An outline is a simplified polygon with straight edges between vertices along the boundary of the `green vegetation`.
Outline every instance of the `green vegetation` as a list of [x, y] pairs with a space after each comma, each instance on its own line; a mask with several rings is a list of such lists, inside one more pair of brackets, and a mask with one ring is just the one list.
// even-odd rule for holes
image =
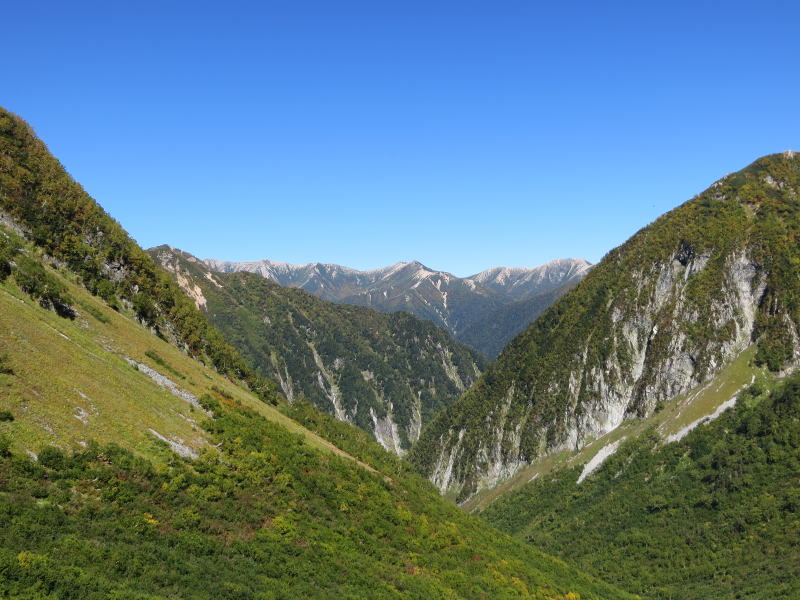
[[[441, 500], [428, 483], [413, 474], [394, 471], [387, 477], [330, 454], [313, 450], [300, 437], [250, 411], [205, 398], [215, 417], [202, 425], [221, 452], [209, 448], [198, 461], [170, 459], [153, 464], [115, 445], [90, 445], [71, 455], [51, 446], [40, 449], [37, 461], [13, 453], [0, 460], [0, 596], [15, 598], [323, 598], [401, 598], [522, 597], [559, 599], [622, 598], [626, 595], [587, 577], [466, 515]], [[342, 430], [362, 435], [346, 424], [336, 423]], [[374, 443], [371, 453], [384, 452]], [[384, 453], [386, 461], [398, 460]]]
[[11, 363], [8, 353], [0, 355], [0, 375], [13, 375], [14, 372]]
[[226, 390], [222, 389], [215, 385], [211, 385], [211, 390], [216, 394], [220, 396], [221, 398], [229, 400], [234, 400], [234, 397], [229, 393]]
[[[231, 378], [243, 381], [264, 399], [274, 400], [274, 386], [252, 370], [222, 338], [172, 281], [128, 235], [66, 172], [24, 121], [0, 108], [0, 209], [20, 225], [38, 248], [76, 274], [85, 287], [102, 298], [113, 308], [129, 306], [141, 321], [166, 337], [172, 337], [195, 357], [206, 362]], [[33, 257], [21, 255], [17, 270], [20, 286], [46, 306], [50, 306], [64, 316], [72, 316], [69, 298], [45, 276], [42, 265]], [[11, 259], [0, 241], [0, 280], [9, 275]]]
[[301, 399], [290, 405], [281, 405], [280, 410], [294, 421], [321, 437], [356, 459], [384, 473], [394, 475], [403, 473], [408, 474], [415, 473], [411, 465], [393, 453], [388, 452], [375, 442], [374, 438], [363, 430], [341, 421], [328, 414], [319, 411], [307, 401]]
[[471, 323], [458, 333], [459, 340], [475, 348], [489, 359], [495, 359], [512, 339], [526, 328], [531, 322], [568, 291], [574, 288], [577, 282], [570, 283], [523, 300], [513, 302], [495, 310], [487, 316]]
[[[132, 368], [128, 360], [150, 365], [157, 373], [172, 380], [176, 387], [197, 397], [219, 390], [230, 396], [229, 400], [249, 407], [305, 436], [312, 446], [322, 448], [330, 445], [303, 429], [267, 403], [257, 400], [244, 389], [186, 355], [182, 350], [144, 329], [130, 311], [111, 311], [101, 298], [91, 295], [68, 270], [52, 268], [41, 263], [47, 275], [63, 287], [80, 310], [74, 319], [62, 318], [22, 291], [13, 276], [0, 283], [0, 410], [9, 411], [15, 418], [11, 440], [17, 452], [33, 451], [44, 445], [54, 445], [66, 451], [94, 439], [101, 443], [115, 441], [143, 456], [156, 459], [161, 451], [152, 431], [200, 452], [208, 443], [207, 437], [194, 423], [203, 416], [189, 402], [157, 384], [143, 372]], [[31, 258], [38, 257], [35, 247], [20, 240], [22, 251]], [[153, 354], [161, 359], [166, 367], [153, 360]], [[0, 226], [0, 240], [5, 231]]]
[[649, 598], [711, 599], [716, 598], [792, 598], [800, 596], [800, 383], [800, 375], [795, 375], [770, 393], [762, 383], [752, 386], [740, 394], [736, 407], [708, 425], [698, 427], [678, 442], [664, 445], [654, 431], [623, 444], [595, 473], [576, 486], [579, 468], [538, 479], [496, 501], [480, 514], [494, 525], [562, 558], [586, 571]]
[[89, 314], [94, 318], [102, 323], [109, 323], [110, 321], [109, 317], [105, 313], [104, 311], [93, 305], [88, 303], [81, 302], [79, 305], [82, 310]]
[[[756, 362], [780, 370], [788, 358], [798, 356], [790, 330], [800, 328], [800, 205], [800, 156], [788, 153], [764, 157], [653, 222], [606, 256], [573, 291], [561, 298], [510, 344], [470, 390], [427, 426], [410, 456], [422, 473], [431, 474], [443, 450], [447, 455], [458, 446], [451, 485], [462, 501], [476, 492], [488, 467], [483, 456], [498, 444], [503, 463], [532, 462], [550, 450], [565, 445], [580, 419], [597, 407], [603, 392], [627, 389], [624, 408], [628, 416], [644, 417], [654, 411], [657, 402], [676, 394], [664, 378], [665, 371], [675, 368], [674, 359], [686, 357], [695, 381], [705, 381], [729, 360], [730, 345], [750, 343], [736, 339], [746, 319], [735, 298], [758, 292], [753, 339], [757, 346]], [[734, 274], [745, 277], [751, 268], [750, 290], [741, 291], [731, 280]], [[640, 367], [634, 360], [640, 351], [645, 355]], [[510, 395], [508, 408], [499, 409]]]
[[363, 430], [374, 432], [376, 419], [389, 417], [398, 425], [399, 445], [404, 449], [410, 448], [420, 423], [426, 424], [441, 410], [458, 397], [477, 377], [484, 362], [477, 352], [453, 340], [448, 334], [431, 323], [404, 312], [386, 314], [362, 307], [334, 304], [297, 289], [284, 288], [254, 273], [215, 273], [194, 257], [163, 245], [149, 252], [165, 268], [174, 273], [185, 289], [197, 294], [210, 319], [232, 345], [264, 375], [278, 381], [289, 400], [304, 397], [320, 410], [346, 417]]
[[469, 513], [484, 509], [501, 496], [528, 483], [533, 479], [585, 464], [597, 455], [599, 451], [610, 444], [640, 437], [653, 428], [663, 442], [720, 410], [722, 405], [736, 398], [737, 394], [750, 385], [761, 386], [771, 385], [775, 377], [763, 369], [754, 365], [755, 346], [742, 353], [710, 380], [701, 386], [667, 401], [661, 402], [651, 415], [642, 419], [630, 419], [608, 433], [591, 441], [578, 450], [562, 450], [548, 455], [519, 470], [496, 487], [482, 490], [460, 506]]
[[[4, 113], [0, 119], [0, 208], [28, 230], [36, 245], [20, 239], [13, 257], [6, 252], [0, 289], [0, 571], [0, 597], [21, 599], [66, 598], [97, 599], [362, 597], [433, 598], [484, 597], [584, 598], [626, 598], [625, 594], [585, 576], [443, 502], [429, 484], [348, 425], [315, 415], [311, 407], [300, 403], [281, 412], [237, 384], [241, 378], [263, 394], [270, 391], [238, 365], [240, 360], [181, 292], [72, 181], [22, 122]], [[64, 319], [53, 310], [52, 290], [82, 309]], [[295, 415], [363, 458], [359, 460], [286, 415]], [[34, 284], [22, 274], [37, 273]], [[2, 239], [15, 239], [0, 227]]]
[[29, 257], [23, 250], [23, 240], [11, 232], [0, 229], [0, 282], [13, 274], [14, 279], [21, 290], [37, 301], [42, 307], [51, 309], [61, 316], [70, 319], [75, 318], [75, 311], [71, 305], [73, 301], [62, 284], [46, 270], [39, 260]]
[[14, 273], [14, 277], [21, 290], [37, 301], [45, 308], [51, 308], [60, 316], [67, 318], [75, 318], [75, 312], [70, 304], [72, 300], [66, 292], [66, 288], [55, 278], [46, 271], [44, 266], [39, 262], [26, 256], [17, 256], [17, 267]]

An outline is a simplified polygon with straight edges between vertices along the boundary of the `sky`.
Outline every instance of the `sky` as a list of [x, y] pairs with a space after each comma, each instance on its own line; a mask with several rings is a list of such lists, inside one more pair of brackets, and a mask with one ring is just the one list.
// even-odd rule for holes
[[655, 218], [762, 155], [800, 147], [800, 62], [796, 59], [800, 2], [706, 2], [364, 1], [162, 2], [11, 2], [3, 7], [5, 57], [0, 82], [0, 104], [28, 121], [77, 181], [145, 247], [167, 243], [203, 258], [336, 263], [367, 270], [411, 259], [464, 277], [493, 266], [534, 266], [559, 257], [581, 257], [594, 262]]

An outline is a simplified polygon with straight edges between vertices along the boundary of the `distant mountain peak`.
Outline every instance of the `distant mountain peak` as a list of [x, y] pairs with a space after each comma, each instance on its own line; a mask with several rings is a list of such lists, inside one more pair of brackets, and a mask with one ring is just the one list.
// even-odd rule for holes
[[584, 259], [576, 258], [561, 258], [549, 261], [539, 266], [530, 268], [496, 267], [488, 269], [467, 278], [477, 283], [508, 295], [517, 301], [526, 299], [538, 294], [547, 292], [566, 284], [581, 279], [593, 265]]
[[513, 274], [536, 273], [544, 272], [555, 269], [563, 268], [572, 269], [576, 271], [586, 270], [593, 264], [581, 258], [556, 258], [535, 267], [512, 267], [500, 266], [487, 269], [467, 278], [479, 281], [483, 281], [495, 275], [504, 274]]

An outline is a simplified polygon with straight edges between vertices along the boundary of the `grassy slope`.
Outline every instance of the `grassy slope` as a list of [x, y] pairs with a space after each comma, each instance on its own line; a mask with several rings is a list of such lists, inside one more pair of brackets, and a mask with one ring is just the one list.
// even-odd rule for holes
[[[441, 500], [430, 485], [348, 425], [296, 412], [318, 430], [382, 469], [377, 473], [337, 456], [345, 453], [151, 333], [127, 315], [116, 313], [72, 281], [72, 275], [47, 269], [66, 285], [79, 315], [73, 320], [63, 318], [31, 301], [10, 278], [0, 286], [0, 341], [12, 373], [0, 374], [0, 410], [10, 410], [15, 420], [0, 422], [0, 439], [10, 440], [11, 457], [0, 447], [0, 596], [12, 598], [159, 598], [430, 597], [625, 598], [625, 594], [593, 580], [466, 515]], [[123, 355], [148, 364], [197, 396], [204, 394], [217, 419], [208, 422], [200, 410], [169, 394], [123, 360]], [[150, 428], [195, 446], [202, 458], [192, 461], [179, 459], [146, 432]], [[75, 457], [43, 445], [79, 450]], [[88, 425], [75, 418], [79, 407], [85, 411]], [[119, 446], [95, 446], [92, 440], [116, 442]], [[38, 463], [25, 456], [28, 449], [40, 455]]]
[[[10, 410], [15, 417], [13, 441], [16, 448], [34, 451], [43, 444], [54, 444], [64, 449], [77, 448], [80, 442], [92, 439], [103, 442], [115, 441], [148, 457], [154, 457], [160, 446], [148, 432], [150, 428], [169, 438], [179, 438], [195, 449], [203, 448], [207, 436], [187, 419], [200, 420], [203, 414], [155, 383], [125, 361], [124, 356], [147, 365], [198, 397], [208, 393], [219, 395], [213, 388], [223, 391], [238, 402], [306, 436], [313, 445], [322, 447], [324, 442], [297, 425], [273, 407], [257, 399], [210, 368], [186, 356], [175, 347], [144, 329], [131, 317], [112, 310], [101, 300], [85, 291], [68, 272], [50, 271], [66, 284], [80, 315], [74, 320], [64, 319], [42, 308], [15, 285], [12, 278], [0, 285], [0, 354], [9, 353], [14, 376], [0, 376], [0, 410]], [[146, 355], [152, 351], [183, 377], [178, 376]], [[86, 425], [75, 416], [84, 410]]]
[[[244, 381], [258, 395], [266, 400], [275, 401], [275, 384], [258, 375], [222, 338], [164, 271], [156, 267], [152, 260], [114, 219], [107, 214], [65, 170], [27, 123], [0, 107], [0, 221], [12, 224], [39, 248], [78, 275], [82, 284], [110, 305], [132, 308], [140, 319], [180, 346], [187, 348], [192, 355], [230, 377]], [[8, 261], [0, 257], [0, 271], [8, 271]], [[31, 278], [30, 285], [36, 288], [36, 280], [45, 277], [42, 272]]]

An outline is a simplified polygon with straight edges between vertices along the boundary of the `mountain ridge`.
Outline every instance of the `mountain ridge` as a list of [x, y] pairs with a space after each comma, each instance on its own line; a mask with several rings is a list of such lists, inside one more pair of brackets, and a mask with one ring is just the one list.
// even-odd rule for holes
[[[229, 262], [206, 258], [205, 263], [215, 270], [222, 272], [246, 271], [256, 273], [281, 285], [300, 288], [326, 300], [369, 307], [385, 312], [405, 310], [444, 328], [459, 341], [466, 341], [463, 336], [467, 330], [476, 330], [469, 335], [474, 347], [490, 357], [529, 321], [495, 331], [489, 322], [481, 326], [488, 316], [500, 311], [502, 321], [522, 317], [532, 320], [539, 312], [528, 310], [523, 312], [511, 307], [508, 313], [503, 313], [503, 307], [539, 296], [551, 298], [554, 290], [582, 279], [592, 266], [584, 259], [556, 259], [534, 268], [517, 268], [497, 267], [463, 278], [447, 272], [431, 269], [418, 261], [400, 262], [378, 269], [362, 271], [327, 263], [308, 263], [302, 266], [267, 260], [243, 262]], [[541, 300], [538, 305], [547, 306]]]

